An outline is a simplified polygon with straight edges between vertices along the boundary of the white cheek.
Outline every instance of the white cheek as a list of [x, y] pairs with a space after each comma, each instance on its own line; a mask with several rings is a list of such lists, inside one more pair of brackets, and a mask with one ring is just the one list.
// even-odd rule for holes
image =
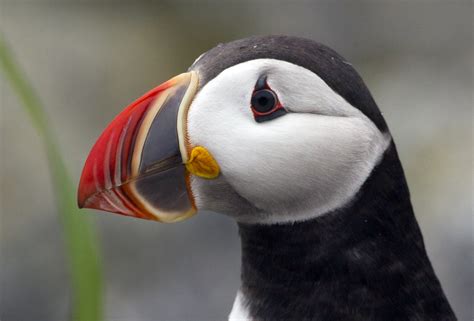
[[213, 135], [209, 132], [220, 132], [218, 128], [211, 126], [206, 140], [209, 146], [213, 146], [214, 154], [220, 165], [227, 182], [242, 196], [253, 203], [258, 208], [269, 211], [278, 210], [280, 215], [287, 215], [294, 220], [300, 211], [302, 218], [310, 211], [315, 215], [322, 214], [347, 202], [363, 183], [386, 146], [387, 140], [373, 127], [362, 119], [313, 115], [309, 114], [289, 114], [266, 124], [232, 129], [224, 135]]
[[320, 115], [343, 116], [355, 116], [359, 117], [361, 115], [360, 111], [349, 104], [339, 95], [334, 92], [322, 79], [310, 71], [301, 67], [289, 65], [285, 65], [285, 70], [270, 70], [268, 74], [268, 83], [271, 88], [279, 93], [292, 93], [285, 95], [280, 95], [280, 101], [287, 110], [298, 113], [316, 113]]
[[[306, 70], [302, 76], [301, 67], [287, 63], [264, 60], [259, 63], [252, 61], [228, 69], [206, 85], [196, 97], [188, 113], [188, 129], [191, 145], [204, 145], [214, 156], [221, 167], [223, 179], [240, 195], [263, 212], [271, 214], [262, 223], [300, 220], [320, 215], [345, 204], [352, 198], [368, 176], [388, 145], [390, 138], [382, 134], [370, 120], [335, 93], [316, 75]], [[250, 109], [250, 97], [256, 80], [262, 72], [269, 74], [269, 83], [283, 101], [295, 111], [274, 120], [256, 124]], [[308, 93], [305, 83], [311, 83], [313, 92]], [[290, 75], [300, 75], [295, 80]]]

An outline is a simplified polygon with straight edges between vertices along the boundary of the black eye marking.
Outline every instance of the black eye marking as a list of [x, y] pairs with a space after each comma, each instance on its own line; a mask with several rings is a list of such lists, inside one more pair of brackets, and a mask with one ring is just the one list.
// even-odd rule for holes
[[251, 102], [251, 107], [255, 120], [260, 123], [261, 122], [271, 120], [283, 115], [287, 113], [281, 104], [276, 94], [269, 86], [266, 80], [267, 76], [261, 76], [257, 81], [252, 95]]
[[267, 79], [267, 76], [263, 75], [259, 77], [255, 86], [255, 90], [269, 89], [266, 79]]

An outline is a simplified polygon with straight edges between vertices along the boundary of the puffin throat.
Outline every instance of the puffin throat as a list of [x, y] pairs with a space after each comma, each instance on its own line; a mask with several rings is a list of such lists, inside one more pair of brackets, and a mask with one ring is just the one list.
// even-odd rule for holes
[[404, 175], [393, 141], [379, 163], [350, 204], [345, 207], [307, 221], [274, 225], [238, 224], [242, 245], [241, 293], [251, 317], [258, 320], [445, 320], [456, 320], [427, 256], [419, 227], [414, 216]]

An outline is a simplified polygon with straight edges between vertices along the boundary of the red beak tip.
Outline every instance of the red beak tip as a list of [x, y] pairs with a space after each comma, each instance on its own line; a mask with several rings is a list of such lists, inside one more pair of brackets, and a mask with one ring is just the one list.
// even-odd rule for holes
[[78, 208], [82, 209], [83, 207], [84, 209], [84, 203], [85, 203], [84, 199], [81, 194], [81, 188], [79, 187], [77, 195], [77, 200], [76, 200]]
[[90, 195], [86, 195], [85, 192], [82, 187], [84, 187], [80, 184], [78, 191], [77, 198], [77, 204], [78, 208], [82, 209], [84, 208], [88, 208], [87, 205], [89, 198], [90, 200]]

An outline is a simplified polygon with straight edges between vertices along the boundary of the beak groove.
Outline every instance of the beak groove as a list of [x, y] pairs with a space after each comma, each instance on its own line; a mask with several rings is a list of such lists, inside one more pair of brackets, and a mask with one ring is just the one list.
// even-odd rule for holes
[[186, 124], [187, 111], [197, 89], [198, 75], [194, 72], [189, 72], [175, 77], [150, 91], [123, 110], [104, 131], [93, 147], [85, 163], [78, 190], [78, 207], [92, 208], [142, 218], [167, 222], [174, 222], [190, 216], [196, 211], [190, 189], [187, 183], [189, 174], [186, 170], [184, 164], [187, 159]]

